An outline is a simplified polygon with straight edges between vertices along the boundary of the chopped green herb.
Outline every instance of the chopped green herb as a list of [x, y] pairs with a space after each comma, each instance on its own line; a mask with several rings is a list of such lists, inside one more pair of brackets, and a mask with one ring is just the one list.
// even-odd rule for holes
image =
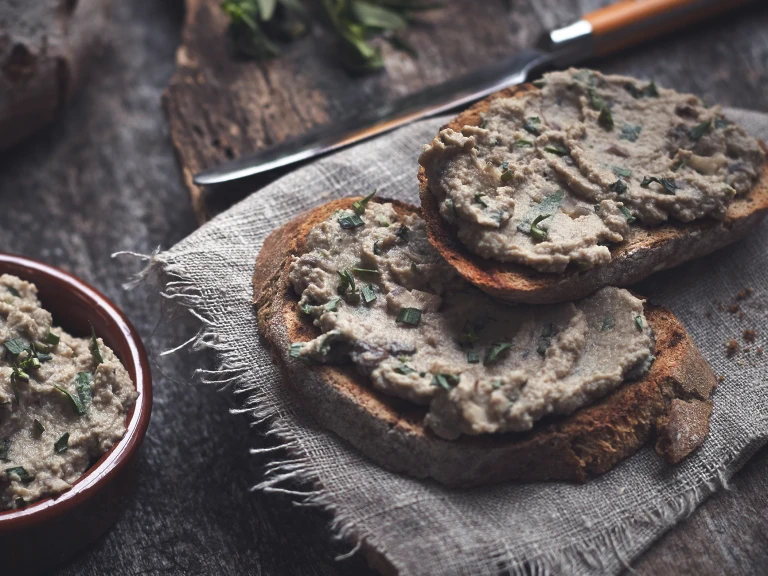
[[594, 206], [594, 211], [597, 213], [601, 212], [600, 211], [600, 204], [598, 203], [597, 202]]
[[528, 132], [534, 135], [539, 135], [539, 128], [541, 122], [539, 117], [528, 117], [523, 125], [523, 129]]
[[0, 442], [0, 461], [6, 461], [6, 462], [10, 460], [9, 455], [10, 443], [10, 439], [6, 438]]
[[402, 323], [409, 324], [415, 326], [419, 324], [422, 312], [419, 308], [409, 308], [405, 307], [400, 310], [396, 319], [396, 323]]
[[20, 293], [14, 287], [10, 286], [5, 286], [9, 293], [10, 292], [12, 296], [19, 298], [21, 297]]
[[550, 344], [552, 339], [556, 333], [555, 328], [553, 324], [547, 324], [542, 330], [541, 336], [536, 350], [540, 355], [544, 355]]
[[461, 344], [472, 346], [480, 339], [477, 333], [477, 328], [475, 324], [469, 320], [466, 320], [463, 327], [462, 332], [459, 337], [459, 340]]
[[530, 231], [530, 235], [535, 239], [541, 241], [546, 240], [548, 236], [547, 230], [542, 229], [538, 227], [538, 224], [545, 219], [550, 217], [553, 215], [547, 215], [541, 214], [535, 218], [531, 224]]
[[484, 118], [483, 118], [480, 123], [478, 127], [484, 129], [487, 127], [487, 120]]
[[607, 108], [607, 104], [605, 100], [600, 96], [594, 88], [590, 88], [589, 91], [590, 102], [593, 109], [597, 111], [601, 111]]
[[338, 310], [338, 305], [342, 300], [342, 298], [337, 296], [337, 297], [332, 298], [326, 303], [324, 307], [326, 311], [329, 311], [334, 312]]
[[489, 348], [486, 351], [483, 363], [485, 365], [489, 365], [494, 363], [498, 361], [501, 354], [510, 349], [514, 345], [510, 342], [493, 342]]
[[351, 271], [362, 274], [381, 274], [380, 270], [371, 268], [353, 267]]
[[64, 388], [54, 384], [54, 388], [65, 395], [69, 399], [76, 414], [81, 415], [85, 414], [86, 410], [85, 406], [83, 404], [78, 397], [74, 395]]
[[65, 452], [68, 448], [69, 433], [65, 432], [54, 444], [54, 452], [59, 453]]
[[644, 188], [648, 188], [650, 184], [654, 182], [660, 185], [666, 190], [668, 194], [675, 194], [676, 189], [678, 188], [674, 179], [670, 178], [661, 178], [645, 176], [644, 177], [640, 185], [640, 186]]
[[473, 350], [469, 350], [467, 353], [467, 362], [471, 364], [475, 364], [480, 362], [480, 356], [478, 351]]
[[53, 356], [49, 354], [42, 353], [38, 353], [37, 358], [40, 362], [47, 362], [51, 360], [52, 360]]
[[635, 323], [639, 330], [643, 331], [645, 327], [645, 323], [643, 317], [639, 315], [635, 317]]
[[618, 179], [608, 187], [614, 191], [618, 194], [621, 194], [627, 191], [628, 187], [624, 181], [620, 179]]
[[441, 387], [449, 392], [453, 388], [459, 384], [460, 380], [460, 376], [455, 375], [451, 374], [439, 373], [433, 375], [432, 385]]
[[300, 310], [304, 313], [308, 315], [310, 315], [312, 310], [312, 305], [308, 303], [306, 303], [302, 305], [299, 305]]
[[715, 120], [714, 125], [716, 129], [722, 129], [732, 125], [733, 123], [724, 118], [717, 117]]
[[289, 354], [291, 358], [300, 358], [300, 353], [305, 344], [306, 343], [300, 342], [294, 342], [296, 343], [291, 343], [290, 348]]
[[514, 176], [513, 172], [509, 170], [505, 170], [501, 175], [500, 179], [502, 183], [506, 183], [510, 181], [513, 177]]
[[99, 346], [96, 335], [95, 330], [91, 323], [92, 339], [91, 337], [90, 349], [93, 360], [97, 366], [104, 362], [102, 355], [100, 351]]
[[33, 347], [35, 351], [40, 352], [46, 353], [50, 352], [52, 347], [44, 342], [38, 341], [39, 342], [34, 342], [32, 346]]
[[636, 219], [636, 217], [623, 205], [619, 207], [619, 208], [629, 224], [633, 223]]
[[527, 213], [522, 222], [518, 223], [518, 230], [527, 234], [531, 234], [531, 226], [536, 217], [542, 215], [553, 216], [558, 210], [565, 196], [565, 192], [561, 189], [550, 195], [545, 197], [541, 202], [530, 209]]
[[376, 240], [373, 245], [373, 251], [374, 255], [381, 255], [382, 253], [381, 249], [379, 246], [379, 242], [380, 241]]
[[694, 140], [698, 140], [708, 131], [712, 124], [712, 120], [711, 119], [697, 125], [689, 130], [688, 134], [690, 138]]
[[78, 398], [85, 409], [90, 404], [92, 396], [91, 384], [93, 380], [93, 375], [89, 372], [80, 372], [76, 375], [75, 384]]
[[33, 481], [34, 477], [30, 475], [24, 467], [18, 466], [20, 467], [14, 467], [8, 468], [4, 471], [9, 475], [13, 475], [17, 476], [20, 481], [24, 482], [28, 482]]
[[338, 218], [338, 222], [342, 229], [352, 229], [363, 226], [365, 223], [359, 215], [355, 214], [351, 214], [347, 215], [344, 215]]
[[611, 165], [611, 170], [618, 176], [627, 178], [632, 176], [632, 170], [618, 166], [613, 165], [612, 167]]
[[356, 291], [355, 281], [349, 270], [345, 268], [342, 272], [337, 271], [337, 273], [341, 279], [337, 290], [339, 294], [343, 295], [350, 291], [353, 295]]
[[53, 333], [52, 333], [49, 328], [49, 331], [43, 340], [43, 342], [52, 346], [55, 346], [59, 344], [60, 338], [59, 336]]
[[405, 242], [407, 242], [409, 237], [410, 229], [406, 226], [403, 223], [398, 229], [395, 233], [396, 236]]
[[521, 139], [517, 139], [519, 140], [516, 140], [516, 147], [521, 148], [533, 147], [533, 143], [529, 141]]
[[606, 130], [610, 131], [614, 128], [614, 123], [612, 115], [608, 107], [606, 106], [601, 109], [597, 120], [599, 125]]
[[642, 126], [629, 124], [624, 124], [621, 129], [620, 139], [625, 140], [632, 142], [636, 142], [639, 136], [642, 131]]
[[361, 291], [363, 299], [366, 304], [369, 304], [375, 300], [376, 300], [377, 296], [373, 286], [371, 284], [362, 286]]
[[562, 146], [556, 145], [549, 145], [544, 147], [544, 151], [550, 153], [555, 154], [559, 156], [566, 156], [570, 155], [570, 150]]
[[44, 425], [37, 419], [34, 419], [33, 422], [34, 427], [37, 433], [41, 434], [44, 433], [45, 429]]
[[475, 202], [481, 204], [484, 208], [488, 208], [488, 204], [481, 198], [486, 195], [485, 194], [481, 192], [475, 194], [474, 199]]
[[601, 331], [605, 332], [606, 331], [610, 331], [614, 329], [615, 325], [615, 319], [613, 315], [607, 315], [603, 320], [601, 328]]
[[368, 203], [376, 194], [376, 189], [372, 193], [366, 196], [362, 199], [353, 203], [352, 207], [356, 214], [361, 215], [364, 213]]
[[4, 343], [5, 348], [11, 355], [16, 356], [29, 349], [29, 345], [23, 340], [19, 338], [14, 338]]
[[396, 366], [393, 370], [397, 373], [403, 375], [408, 375], [412, 373], [415, 373], [416, 371], [409, 367], [407, 364], [403, 363], [403, 364]]
[[391, 226], [388, 220], [382, 216], [377, 216], [376, 218], [377, 222], [383, 226], [387, 227]]
[[652, 80], [648, 85], [642, 88], [638, 88], [635, 84], [626, 84], [625, 89], [636, 99], [644, 97], [658, 97], [659, 93], [654, 81]]

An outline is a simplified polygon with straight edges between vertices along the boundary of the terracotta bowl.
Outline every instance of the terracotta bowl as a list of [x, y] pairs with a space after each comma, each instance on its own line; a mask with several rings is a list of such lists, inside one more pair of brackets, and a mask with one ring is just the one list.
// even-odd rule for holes
[[88, 284], [63, 271], [29, 259], [0, 253], [0, 272], [15, 275], [38, 286], [40, 303], [53, 314], [53, 323], [74, 335], [84, 337], [90, 334], [89, 321], [95, 328], [96, 332], [120, 359], [130, 375], [139, 394], [135, 404], [127, 415], [127, 430], [125, 436], [105, 454], [67, 491], [54, 498], [47, 498], [31, 504], [22, 509], [0, 512], [0, 573], [17, 575], [36, 573], [61, 563], [96, 540], [115, 523], [126, 503], [133, 495], [136, 483], [136, 465], [138, 450], [149, 424], [152, 401], [151, 373], [145, 350], [137, 332], [123, 313], [103, 295]]

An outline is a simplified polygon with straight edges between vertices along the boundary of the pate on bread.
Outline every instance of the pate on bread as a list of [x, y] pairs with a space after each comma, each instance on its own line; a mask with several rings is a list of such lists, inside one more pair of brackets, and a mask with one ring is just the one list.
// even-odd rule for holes
[[[657, 450], [668, 462], [677, 462], [701, 444], [707, 432], [714, 376], [677, 320], [669, 312], [646, 304], [625, 326], [641, 336], [656, 333], [655, 362], [639, 363], [623, 383], [602, 391], [585, 388], [586, 404], [567, 415], [550, 413], [537, 420], [529, 431], [474, 434], [470, 422], [505, 423], [503, 416], [514, 415], [514, 387], [505, 387], [497, 395], [490, 380], [488, 390], [475, 383], [483, 381], [481, 363], [489, 356], [491, 369], [497, 360], [509, 360], [502, 372], [510, 374], [526, 352], [544, 367], [557, 330], [545, 331], [544, 315], [532, 324], [534, 340], [519, 339], [520, 348], [505, 346], [490, 332], [487, 341], [443, 342], [423, 358], [413, 353], [393, 361], [392, 352], [376, 341], [356, 348], [354, 340], [334, 334], [323, 351], [324, 339], [358, 314], [366, 319], [374, 302], [381, 308], [376, 313], [389, 321], [383, 343], [391, 342], [390, 333], [414, 334], [415, 313], [391, 310], [380, 285], [372, 292], [363, 289], [376, 283], [366, 278], [380, 275], [387, 262], [376, 273], [353, 256], [344, 269], [330, 272], [313, 263], [303, 282], [292, 273], [300, 267], [302, 257], [312, 253], [312, 262], [333, 261], [334, 255], [316, 253], [311, 231], [319, 226], [335, 226], [345, 234], [368, 226], [367, 220], [385, 216], [389, 225], [418, 222], [418, 209], [393, 201], [385, 214], [378, 214], [375, 199], [361, 216], [350, 210], [352, 200], [338, 200], [310, 211], [270, 234], [259, 254], [253, 280], [260, 333], [267, 339], [290, 387], [313, 417], [384, 467], [453, 485], [466, 486], [512, 480], [570, 479], [582, 481], [609, 469], [655, 437]], [[387, 361], [406, 375], [433, 388], [432, 395], [449, 405], [466, 407], [471, 417], [476, 409], [492, 419], [458, 417], [450, 430], [463, 433], [451, 440], [439, 436], [427, 423], [428, 408], [384, 391], [373, 384], [370, 374]], [[447, 367], [461, 366], [469, 377], [452, 378], [452, 372], [429, 373], [443, 348]], [[312, 283], [322, 292], [327, 281], [336, 293], [324, 302], [319, 292], [311, 300], [302, 298]], [[416, 336], [396, 338], [398, 349], [422, 342]], [[461, 341], [466, 323], [456, 315], [457, 336]], [[612, 321], [602, 317], [597, 330], [609, 332]], [[466, 393], [471, 397], [451, 403], [450, 395]], [[397, 267], [413, 280], [410, 264]], [[347, 360], [355, 354], [366, 357], [351, 365]], [[380, 337], [373, 335], [360, 337], [360, 343]], [[479, 393], [482, 402], [473, 402], [472, 394]], [[415, 301], [430, 300], [416, 293]], [[296, 279], [302, 300], [293, 287]], [[422, 317], [430, 323], [432, 311]]]

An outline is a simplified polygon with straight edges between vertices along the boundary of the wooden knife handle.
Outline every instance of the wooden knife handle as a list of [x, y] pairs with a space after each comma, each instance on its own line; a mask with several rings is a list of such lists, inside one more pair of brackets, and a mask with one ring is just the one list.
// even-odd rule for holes
[[592, 37], [594, 41], [594, 55], [604, 55], [625, 47], [641, 42], [745, 4], [751, 0], [624, 0], [583, 16], [582, 20], [590, 24]]

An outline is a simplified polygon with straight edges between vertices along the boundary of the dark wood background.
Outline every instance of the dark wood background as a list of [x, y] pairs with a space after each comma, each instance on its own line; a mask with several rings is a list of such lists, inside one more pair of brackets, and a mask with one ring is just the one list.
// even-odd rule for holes
[[[233, 98], [228, 109], [190, 108], [188, 82], [197, 82], [193, 66], [183, 65], [175, 74], [175, 61], [185, 15], [180, 0], [136, 0], [115, 3], [108, 44], [85, 86], [59, 121], [0, 159], [0, 250], [34, 257], [69, 270], [100, 288], [129, 314], [153, 354], [184, 340], [194, 326], [182, 318], [158, 330], [159, 304], [144, 291], [124, 292], [120, 285], [141, 267], [135, 260], [109, 257], [117, 250], [148, 252], [158, 246], [169, 247], [195, 229], [196, 221], [184, 182], [193, 166], [207, 166], [246, 149], [276, 141], [377, 98], [387, 97], [439, 80], [531, 42], [542, 29], [567, 20], [600, 3], [559, 0], [516, 0], [508, 13], [501, 0], [451, 1], [448, 9], [412, 31], [411, 41], [422, 50], [418, 62], [388, 52], [388, 74], [352, 80], [335, 66], [332, 50], [319, 33], [296, 46], [284, 61], [250, 66], [249, 77], [260, 88], [241, 91], [250, 101]], [[248, 455], [248, 449], [265, 445], [258, 432], [249, 428], [244, 417], [229, 415], [230, 394], [184, 383], [191, 370], [210, 361], [205, 356], [177, 356], [158, 361], [154, 368], [156, 397], [152, 422], [142, 450], [138, 494], [112, 532], [57, 573], [62, 575], [221, 574], [353, 576], [373, 574], [360, 557], [336, 563], [333, 558], [347, 547], [331, 542], [326, 516], [317, 511], [293, 506], [288, 498], [246, 491], [261, 478], [261, 458]], [[768, 6], [761, 4], [593, 65], [603, 70], [652, 77], [663, 85], [696, 92], [710, 101], [768, 111]], [[760, 451], [733, 480], [731, 490], [717, 494], [652, 547], [634, 566], [642, 574], [753, 574], [768, 568], [768, 451]], [[187, 23], [210, 17], [212, 30], [221, 23], [202, 0], [188, 0]], [[168, 123], [161, 107], [161, 95], [170, 82], [167, 103], [178, 102], [177, 115], [168, 107], [177, 152], [186, 171], [180, 176]], [[201, 84], [218, 100], [221, 87], [237, 81], [223, 69]], [[209, 54], [181, 51], [179, 57], [220, 58], [224, 48], [212, 41]], [[187, 138], [192, 155], [184, 156], [178, 145]], [[202, 135], [194, 130], [195, 117], [201, 123]]]

